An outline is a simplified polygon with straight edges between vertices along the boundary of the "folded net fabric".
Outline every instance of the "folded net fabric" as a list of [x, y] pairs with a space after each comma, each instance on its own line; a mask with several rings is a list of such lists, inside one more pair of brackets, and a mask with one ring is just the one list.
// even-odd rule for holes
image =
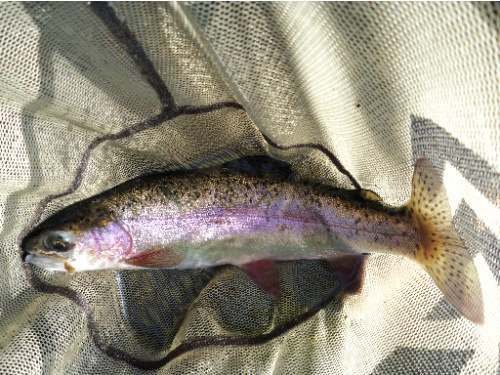
[[[499, 374], [500, 332], [499, 272], [500, 199], [499, 8], [495, 3], [359, 3], [0, 3], [0, 373], [5, 374], [184, 374], [188, 373], [407, 374]], [[109, 271], [68, 274], [38, 270], [22, 264], [18, 242], [31, 226], [68, 205], [137, 176], [160, 171], [216, 165], [243, 155], [267, 154], [292, 163], [298, 177], [352, 190], [354, 182], [377, 193], [389, 205], [398, 206], [408, 202], [414, 161], [426, 155], [443, 176], [458, 232], [475, 258], [484, 295], [485, 323], [479, 326], [460, 316], [421, 268], [401, 257], [373, 254], [367, 260], [361, 291], [322, 304], [339, 284], [327, 265], [320, 261], [298, 261], [279, 264], [283, 294], [276, 300], [266, 295], [234, 266], [188, 271]]]

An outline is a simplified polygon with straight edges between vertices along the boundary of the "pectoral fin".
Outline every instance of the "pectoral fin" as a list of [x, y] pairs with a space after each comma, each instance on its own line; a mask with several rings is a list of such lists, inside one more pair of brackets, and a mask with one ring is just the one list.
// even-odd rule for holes
[[125, 263], [131, 265], [139, 267], [160, 269], [163, 268], [170, 268], [175, 267], [179, 265], [184, 261], [185, 257], [184, 255], [171, 248], [160, 248], [145, 252], [125, 260]]
[[277, 298], [280, 294], [279, 273], [276, 265], [276, 261], [269, 259], [262, 259], [240, 265], [240, 267], [253, 282], [260, 288], [268, 294]]

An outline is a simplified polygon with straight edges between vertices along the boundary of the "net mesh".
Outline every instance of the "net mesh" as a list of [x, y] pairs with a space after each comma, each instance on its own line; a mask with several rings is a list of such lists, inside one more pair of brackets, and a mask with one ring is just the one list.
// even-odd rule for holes
[[[265, 373], [368, 374], [498, 374], [500, 349], [499, 275], [500, 177], [499, 88], [500, 74], [499, 9], [496, 3], [192, 3], [0, 3], [0, 372], [4, 374], [142, 374]], [[19, 240], [29, 227], [66, 206], [144, 173], [214, 165], [245, 155], [266, 154], [291, 162], [298, 176], [352, 190], [354, 183], [373, 191], [391, 206], [408, 202], [414, 161], [426, 155], [443, 176], [457, 230], [475, 258], [484, 297], [485, 324], [473, 324], [458, 314], [423, 270], [408, 260], [395, 256], [373, 254], [368, 258], [361, 292], [328, 299], [339, 283], [324, 261], [298, 261], [279, 264], [283, 295], [276, 300], [264, 294], [240, 269], [230, 266], [202, 270], [107, 271], [66, 274], [29, 268], [19, 258]]]

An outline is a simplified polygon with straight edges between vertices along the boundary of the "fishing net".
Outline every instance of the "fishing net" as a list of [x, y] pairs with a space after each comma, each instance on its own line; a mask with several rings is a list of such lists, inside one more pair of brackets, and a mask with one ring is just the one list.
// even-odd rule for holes
[[[0, 3], [0, 374], [228, 374], [499, 374], [500, 334], [499, 282], [500, 180], [500, 92], [499, 6], [494, 3], [193, 3]], [[475, 259], [484, 298], [484, 325], [474, 324], [458, 314], [420, 266], [402, 257], [376, 254], [368, 255], [359, 291], [339, 292], [340, 281], [324, 261], [303, 260], [279, 264], [282, 294], [278, 299], [265, 294], [234, 266], [192, 270], [105, 271], [68, 274], [41, 270], [21, 262], [19, 241], [37, 223], [70, 204], [96, 194], [135, 177], [153, 172], [212, 166], [246, 155], [269, 155], [291, 163], [298, 178], [314, 180], [346, 189], [360, 187], [374, 191], [389, 205], [398, 206], [408, 202], [414, 162], [425, 155], [444, 178], [457, 231]]]

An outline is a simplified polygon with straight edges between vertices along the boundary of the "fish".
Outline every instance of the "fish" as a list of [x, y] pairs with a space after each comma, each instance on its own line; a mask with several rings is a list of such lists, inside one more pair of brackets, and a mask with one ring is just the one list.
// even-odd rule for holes
[[452, 305], [466, 318], [479, 325], [484, 321], [483, 300], [477, 269], [453, 224], [449, 203], [442, 180], [427, 157], [419, 158], [415, 163], [410, 201], [404, 207], [392, 207], [383, 203], [374, 192], [342, 189], [312, 181], [299, 181], [290, 164], [267, 156], [254, 156], [237, 159], [213, 168], [168, 172], [135, 178], [99, 194], [69, 206], [45, 220], [22, 240], [25, 262], [46, 270], [72, 273], [95, 270], [146, 269], [197, 269], [229, 264], [240, 267], [262, 290], [277, 297], [280, 292], [277, 262], [305, 259], [323, 259], [333, 265], [346, 254], [384, 253], [403, 256], [415, 262], [423, 268]]

